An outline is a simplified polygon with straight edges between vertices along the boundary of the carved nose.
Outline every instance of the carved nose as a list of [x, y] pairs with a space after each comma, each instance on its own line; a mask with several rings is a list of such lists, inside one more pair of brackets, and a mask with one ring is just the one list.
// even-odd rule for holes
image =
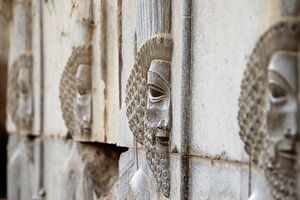
[[162, 119], [162, 121], [161, 119], [159, 123], [158, 124], [158, 128], [165, 131], [169, 131], [170, 129], [170, 125], [169, 120]]

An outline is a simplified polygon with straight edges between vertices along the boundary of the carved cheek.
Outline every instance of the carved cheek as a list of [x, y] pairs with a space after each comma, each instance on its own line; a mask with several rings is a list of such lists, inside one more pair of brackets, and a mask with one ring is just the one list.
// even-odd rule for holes
[[146, 113], [146, 117], [148, 122], [149, 123], [153, 125], [154, 125], [154, 122], [155, 124], [159, 116], [159, 111], [158, 106], [157, 104], [159, 103], [153, 103], [148, 99], [147, 109]]
[[171, 123], [171, 122], [170, 118], [171, 120], [170, 114], [171, 116], [171, 110], [170, 97], [168, 96], [165, 100], [163, 105], [162, 108], [162, 120], [164, 120], [164, 124], [161, 125], [164, 127], [170, 127]]
[[147, 111], [146, 115], [148, 123], [151, 123], [153, 127], [154, 126], [158, 126], [161, 121], [164, 121], [163, 127], [169, 125], [170, 117], [169, 118], [170, 112], [170, 107], [169, 98], [164, 98], [163, 100], [154, 103], [148, 100]]
[[270, 94], [269, 100], [270, 108], [269, 106], [268, 117], [268, 125], [269, 133], [273, 138], [274, 139], [278, 139], [282, 138], [288, 131], [291, 134], [295, 134], [297, 130], [296, 122], [297, 106], [297, 101], [295, 97], [291, 94], [286, 91], [287, 92], [285, 96], [280, 99], [276, 99]]
[[297, 131], [297, 100], [295, 97], [295, 96], [290, 95], [287, 97], [287, 101], [286, 104], [279, 109], [279, 114], [282, 115], [282, 122], [281, 120], [282, 125], [285, 130], [286, 131], [284, 132], [289, 131], [289, 134], [295, 135], [295, 134]]

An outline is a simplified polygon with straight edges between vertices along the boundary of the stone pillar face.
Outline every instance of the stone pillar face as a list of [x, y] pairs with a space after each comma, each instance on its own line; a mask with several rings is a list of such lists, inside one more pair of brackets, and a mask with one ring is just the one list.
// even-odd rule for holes
[[245, 144], [245, 148], [250, 157], [252, 162], [263, 166], [265, 173], [267, 179], [274, 199], [296, 199], [296, 191], [295, 187], [296, 183], [295, 171], [296, 157], [295, 143], [298, 132], [298, 90], [298, 74], [299, 70], [298, 57], [298, 51], [300, 27], [300, 22], [294, 18], [289, 20], [280, 22], [272, 27], [261, 37], [254, 50], [247, 65], [242, 84], [241, 95], [239, 101], [240, 108], [239, 113], [240, 135]]

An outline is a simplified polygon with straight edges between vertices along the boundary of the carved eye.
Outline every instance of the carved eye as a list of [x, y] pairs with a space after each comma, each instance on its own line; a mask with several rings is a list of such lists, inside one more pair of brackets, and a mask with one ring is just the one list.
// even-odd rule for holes
[[155, 97], [159, 97], [164, 95], [162, 92], [154, 88], [151, 88], [149, 89], [151, 96], [155, 98]]
[[158, 101], [164, 98], [165, 97], [165, 93], [160, 89], [159, 89], [156, 87], [151, 85], [150, 84], [149, 89], [150, 100], [154, 101]]
[[80, 95], [84, 95], [85, 93], [85, 92], [81, 87], [80, 89], [79, 87], [78, 92]]
[[273, 98], [282, 98], [286, 96], [286, 92], [283, 88], [276, 84], [271, 83], [269, 86], [270, 92]]

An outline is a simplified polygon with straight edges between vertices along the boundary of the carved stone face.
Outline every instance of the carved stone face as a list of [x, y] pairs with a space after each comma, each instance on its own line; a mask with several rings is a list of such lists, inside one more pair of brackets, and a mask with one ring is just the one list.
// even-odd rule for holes
[[295, 52], [279, 51], [272, 55], [268, 68], [269, 98], [269, 102], [267, 124], [268, 132], [270, 140], [268, 144], [269, 151], [271, 154], [272, 164], [274, 168], [281, 169], [292, 170], [295, 163], [295, 151], [294, 147], [295, 137], [298, 131], [297, 126], [297, 107], [298, 77], [297, 79], [298, 69], [297, 55]]
[[155, 129], [154, 136], [154, 142], [158, 151], [167, 151], [169, 140], [169, 136], [171, 125], [171, 119], [170, 115], [171, 109], [170, 86], [170, 63], [165, 61], [159, 60], [153, 60], [149, 69], [148, 74], [148, 83], [147, 81], [148, 89], [148, 97], [147, 104], [146, 117], [147, 127], [151, 129]]
[[91, 69], [90, 65], [80, 65], [78, 68], [75, 79], [76, 87], [77, 91], [75, 104], [75, 115], [79, 123], [80, 133], [89, 134], [91, 133], [91, 121], [92, 123], [91, 112], [92, 103], [91, 96]]

